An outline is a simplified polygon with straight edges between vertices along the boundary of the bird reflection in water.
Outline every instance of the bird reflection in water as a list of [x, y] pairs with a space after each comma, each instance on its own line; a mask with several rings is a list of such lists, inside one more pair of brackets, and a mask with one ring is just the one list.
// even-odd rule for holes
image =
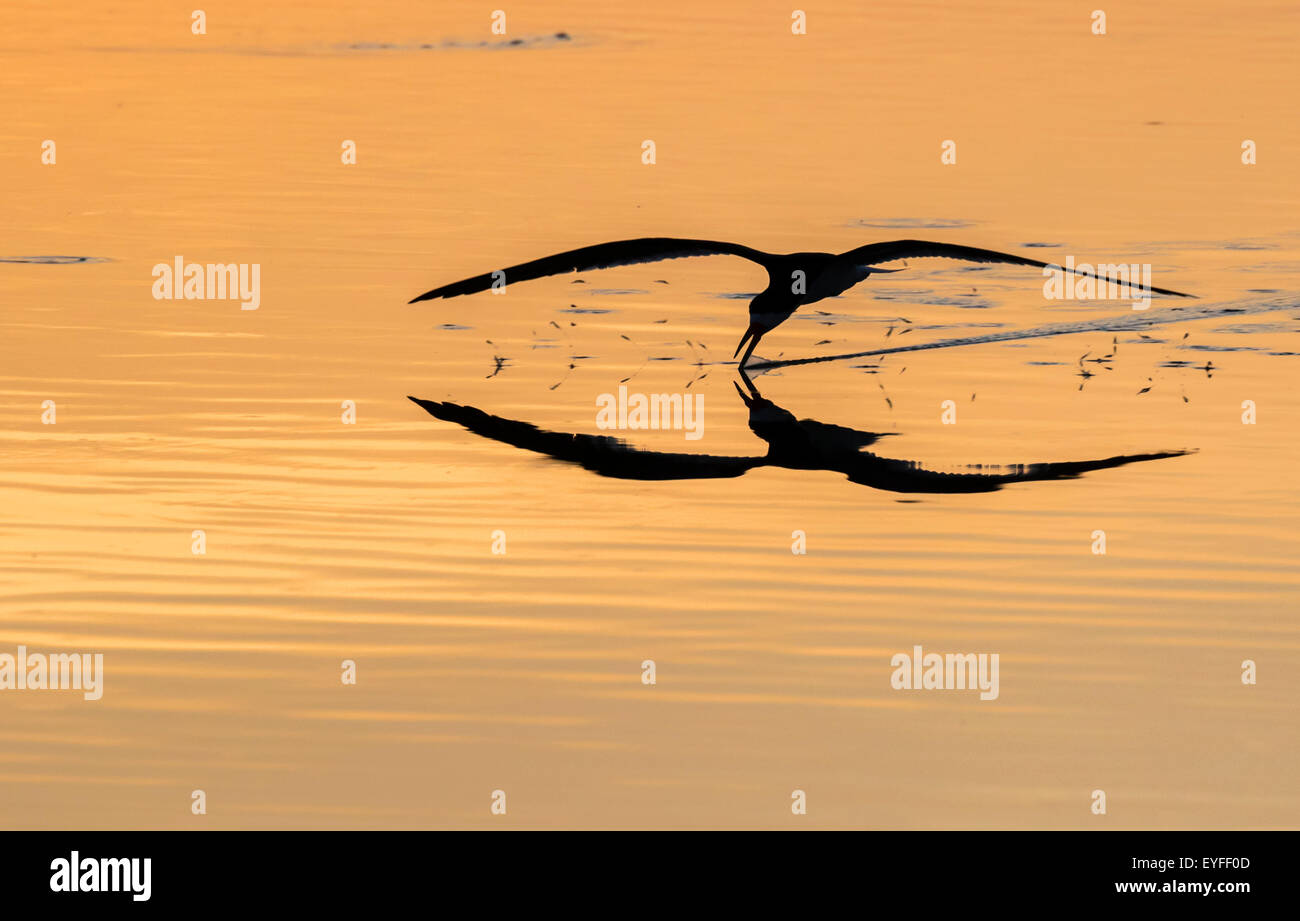
[[409, 398], [436, 418], [459, 425], [479, 436], [580, 466], [605, 477], [650, 481], [740, 477], [749, 471], [763, 467], [839, 472], [854, 483], [897, 493], [952, 494], [990, 492], [1010, 483], [1077, 478], [1084, 473], [1133, 463], [1185, 455], [1187, 450], [1113, 456], [1094, 460], [992, 466], [976, 464], [958, 472], [927, 469], [915, 461], [880, 456], [864, 449], [889, 436], [809, 419], [797, 419], [792, 413], [763, 397], [747, 375], [740, 373], [746, 387], [734, 386], [749, 411], [749, 429], [769, 446], [762, 456], [731, 456], [651, 451], [638, 448], [612, 436], [546, 431], [526, 422], [491, 415], [473, 406]]

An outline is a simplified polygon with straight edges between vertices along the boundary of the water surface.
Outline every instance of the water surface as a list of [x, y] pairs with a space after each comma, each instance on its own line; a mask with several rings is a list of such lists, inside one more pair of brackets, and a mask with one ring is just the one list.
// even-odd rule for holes
[[[187, 14], [132, 0], [110, 8], [19, 3], [3, 38], [0, 401], [0, 648], [104, 653], [104, 699], [54, 692], [0, 693], [0, 811], [7, 827], [286, 828], [572, 827], [1161, 828], [1295, 827], [1300, 821], [1296, 598], [1300, 228], [1296, 176], [1300, 129], [1289, 112], [1298, 12], [1249, 1], [1227, 14], [1166, 2], [1113, 8], [1104, 38], [1070, 4], [886, 5], [810, 11], [808, 35], [791, 36], [785, 7], [666, 4], [629, 14], [588, 1], [511, 9], [504, 46], [483, 11], [449, 4], [225, 4], [194, 37]], [[668, 431], [627, 433], [642, 451], [763, 456], [729, 359], [764, 273], [739, 259], [685, 260], [515, 285], [505, 293], [406, 306], [418, 292], [471, 274], [601, 240], [664, 235], [733, 240], [772, 251], [843, 250], [874, 240], [915, 236], [1078, 261], [1152, 263], [1154, 284], [1198, 293], [1201, 306], [1274, 305], [1135, 326], [1126, 302], [1045, 302], [1035, 271], [922, 260], [803, 312], [763, 340], [760, 357], [786, 360], [981, 337], [967, 344], [776, 368], [755, 377], [763, 397], [798, 419], [882, 436], [866, 449], [936, 470], [1195, 452], [973, 494], [903, 493], [853, 482], [837, 470], [760, 467], [738, 477], [645, 481], [610, 477], [472, 433], [406, 399], [455, 403], [555, 432], [596, 435], [595, 399], [618, 388], [704, 395], [704, 438]], [[890, 656], [913, 649], [1000, 654], [1000, 697], [890, 689]], [[152, 265], [185, 260], [261, 264], [262, 306], [152, 298]], [[958, 165], [939, 164], [942, 140], [958, 141]], [[792, 790], [808, 792], [808, 816], [791, 815]], [[508, 792], [508, 815], [489, 814], [494, 789]], [[1258, 663], [1259, 685], [1241, 685], [1242, 660]], [[208, 815], [190, 814], [192, 790], [207, 792]], [[57, 166], [39, 163], [44, 139], [57, 141]], [[1260, 145], [1257, 166], [1239, 161], [1246, 138]], [[357, 662], [358, 685], [340, 683], [342, 660]], [[1108, 793], [1108, 815], [1089, 812], [1094, 789]], [[40, 424], [44, 400], [56, 401], [57, 425]], [[357, 142], [357, 165], [339, 162], [346, 139]], [[207, 554], [190, 553], [194, 529], [206, 531]]]

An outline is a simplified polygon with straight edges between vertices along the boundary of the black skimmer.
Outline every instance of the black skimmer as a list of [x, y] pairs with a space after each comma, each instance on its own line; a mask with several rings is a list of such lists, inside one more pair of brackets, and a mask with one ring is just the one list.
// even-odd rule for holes
[[[914, 258], [946, 258], [978, 263], [999, 263], [1056, 269], [1105, 282], [1137, 287], [1126, 280], [1098, 276], [1091, 272], [1066, 268], [1026, 257], [962, 245], [914, 240], [901, 240], [869, 244], [838, 254], [815, 252], [772, 254], [731, 242], [675, 238], [644, 238], [603, 243], [560, 253], [435, 288], [413, 299], [410, 303], [471, 294], [512, 283], [571, 272], [592, 270], [671, 259], [715, 255], [736, 255], [754, 262], [766, 269], [770, 282], [749, 304], [750, 323], [732, 358], [746, 350], [738, 365], [743, 368], [762, 337], [791, 316], [799, 307], [841, 294], [875, 273], [901, 270], [877, 268], [879, 264]], [[1194, 296], [1151, 286], [1141, 291], [1183, 297]]]

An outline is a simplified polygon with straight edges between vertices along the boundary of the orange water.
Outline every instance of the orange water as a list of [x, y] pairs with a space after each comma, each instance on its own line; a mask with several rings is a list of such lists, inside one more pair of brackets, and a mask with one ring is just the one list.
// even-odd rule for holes
[[[105, 261], [65, 265], [0, 262], [0, 431], [8, 473], [0, 484], [0, 648], [104, 653], [104, 699], [48, 690], [0, 693], [0, 814], [6, 827], [291, 828], [505, 827], [1232, 828], [1300, 825], [1295, 461], [1300, 327], [1299, 127], [1290, 113], [1300, 12], [1267, 2], [1110, 4], [1104, 37], [1072, 3], [876, 4], [809, 11], [807, 35], [792, 35], [787, 6], [663, 3], [631, 12], [584, 1], [509, 9], [506, 36], [490, 34], [490, 10], [445, 3], [229, 3], [207, 9], [207, 35], [191, 34], [189, 12], [131, 0], [113, 5], [20, 3], [7, 20], [0, 91], [1, 257], [78, 254]], [[869, 450], [942, 469], [1183, 449], [1197, 453], [976, 495], [902, 495], [853, 484], [835, 472], [763, 468], [734, 479], [643, 482], [611, 479], [479, 437], [421, 412], [406, 396], [453, 401], [553, 431], [596, 434], [595, 398], [618, 388], [703, 394], [706, 433], [627, 432], [646, 450], [762, 456], [726, 361], [746, 323], [743, 294], [765, 284], [759, 268], [729, 257], [630, 267], [407, 307], [414, 294], [458, 278], [586, 243], [652, 234], [734, 240], [773, 251], [842, 250], [874, 240], [915, 236], [1078, 261], [1152, 263], [1155, 283], [1228, 304], [1289, 297], [1296, 307], [1118, 333], [1096, 331], [785, 368], [755, 378], [762, 395], [800, 418], [890, 434]], [[915, 260], [770, 333], [757, 354], [791, 359], [1125, 314], [1127, 302], [1045, 302], [1036, 270]], [[1000, 654], [1000, 695], [891, 689], [891, 656], [913, 649]], [[151, 267], [185, 260], [261, 264], [261, 306], [153, 299]], [[507, 792], [507, 815], [490, 814], [492, 790]], [[808, 815], [791, 814], [791, 791], [807, 793]], [[942, 141], [957, 141], [957, 165], [940, 163]], [[1258, 663], [1258, 685], [1241, 684], [1244, 659]], [[340, 682], [342, 660], [357, 662], [357, 685]], [[1242, 165], [1242, 140], [1258, 144], [1258, 164]], [[207, 815], [191, 814], [191, 791], [207, 793]], [[43, 140], [57, 142], [57, 164], [41, 164]], [[357, 164], [341, 163], [343, 140], [357, 142]]]

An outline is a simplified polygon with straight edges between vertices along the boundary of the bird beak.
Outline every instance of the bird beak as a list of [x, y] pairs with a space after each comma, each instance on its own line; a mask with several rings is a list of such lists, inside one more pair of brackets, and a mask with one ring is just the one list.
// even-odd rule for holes
[[761, 331], [760, 327], [755, 323], [751, 323], [739, 344], [733, 354], [733, 358], [736, 358], [745, 347], [749, 340]]

